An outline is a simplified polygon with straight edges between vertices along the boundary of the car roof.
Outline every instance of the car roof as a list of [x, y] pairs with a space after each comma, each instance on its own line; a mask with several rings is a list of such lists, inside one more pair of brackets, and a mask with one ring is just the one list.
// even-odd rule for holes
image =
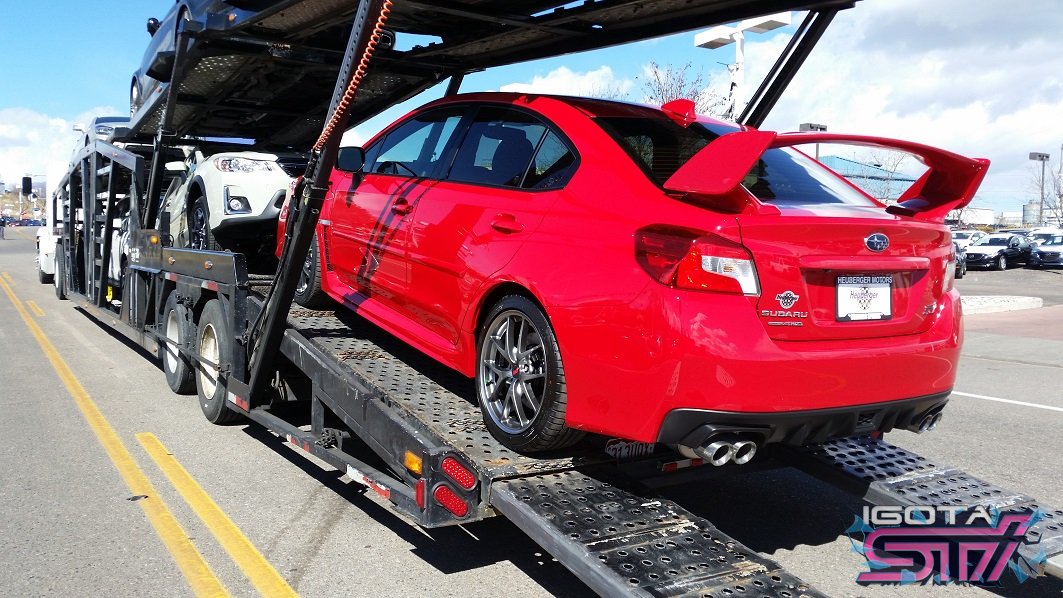
[[[597, 98], [551, 94], [508, 92], [474, 92], [447, 96], [426, 104], [425, 108], [461, 103], [483, 103], [526, 104], [538, 98], [555, 100], [577, 109], [590, 117], [643, 117], [649, 114], [660, 116], [664, 114], [659, 106], [646, 104]], [[699, 114], [699, 120], [733, 127], [744, 128], [734, 124]]]

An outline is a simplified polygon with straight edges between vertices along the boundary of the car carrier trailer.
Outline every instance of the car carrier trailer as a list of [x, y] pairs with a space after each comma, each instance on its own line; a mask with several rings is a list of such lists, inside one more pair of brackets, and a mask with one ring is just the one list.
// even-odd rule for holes
[[[688, 1], [534, 2], [518, 11], [504, 2], [457, 3], [289, 0], [264, 10], [241, 30], [211, 31], [194, 22], [181, 31], [165, 90], [138, 113], [128, 136], [112, 143], [96, 141], [78, 152], [56, 195], [61, 229], [56, 252], [56, 292], [160, 358], [172, 389], [188, 392], [190, 376], [177, 374], [176, 365], [189, 364], [199, 382], [220, 389], [200, 406], [215, 424], [244, 416], [375, 492], [401, 515], [427, 528], [466, 523], [497, 515], [507, 517], [595, 591], [603, 595], [706, 596], [817, 596], [820, 592], [674, 502], [659, 497], [653, 488], [727, 473], [733, 465], [713, 468], [662, 447], [591, 437], [566, 454], [529, 457], [506, 449], [487, 432], [468, 381], [427, 359], [345, 309], [314, 311], [291, 306], [299, 269], [307, 254], [344, 123], [358, 122], [449, 77], [448, 94], [456, 91], [464, 74], [497, 65], [637, 40], [783, 10], [811, 11], [741, 118], [743, 123], [759, 125], [837, 11], [852, 6], [852, 1]], [[282, 137], [309, 145], [308, 130], [322, 130], [294, 204], [276, 276], [251, 275], [242, 254], [169, 247], [168, 223], [159, 218], [158, 207], [172, 148], [188, 136]], [[1019, 549], [1035, 565], [1027, 574], [1063, 576], [1063, 512], [868, 436], [797, 448], [778, 447], [749, 467], [793, 466], [877, 505], [982, 505], [1004, 510], [1039, 508], [1046, 515], [1029, 533], [1039, 541]], [[307, 88], [318, 88], [325, 73], [336, 80], [331, 96], [302, 98], [323, 112], [292, 124], [290, 89], [252, 92], [238, 70], [273, 65], [282, 73], [308, 72]], [[434, 32], [444, 41], [398, 53], [385, 50], [389, 25], [401, 31]], [[108, 277], [115, 220], [128, 213], [129, 252], [119, 280]], [[344, 48], [300, 44], [299, 33], [344, 31]], [[209, 346], [197, 332], [212, 326]]]

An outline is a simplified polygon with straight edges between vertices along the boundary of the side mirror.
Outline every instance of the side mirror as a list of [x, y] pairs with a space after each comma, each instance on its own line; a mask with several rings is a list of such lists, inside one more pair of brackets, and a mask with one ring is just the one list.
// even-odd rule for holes
[[160, 27], [160, 21], [156, 18], [149, 18], [146, 25], [146, 29], [150, 36], [154, 36]]
[[338, 151], [335, 168], [342, 171], [356, 173], [361, 172], [364, 167], [365, 155], [364, 149], [359, 147], [341, 147]]
[[188, 168], [187, 164], [183, 161], [171, 161], [164, 164], [166, 172], [175, 173], [187, 172]]

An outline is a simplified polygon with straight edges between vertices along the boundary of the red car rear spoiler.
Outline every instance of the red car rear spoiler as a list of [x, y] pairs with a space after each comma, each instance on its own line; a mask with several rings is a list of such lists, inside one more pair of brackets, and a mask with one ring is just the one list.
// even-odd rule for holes
[[948, 151], [917, 143], [878, 137], [817, 132], [801, 133], [775, 133], [749, 129], [724, 135], [703, 148], [674, 173], [664, 184], [665, 189], [677, 193], [695, 195], [724, 208], [730, 208], [737, 212], [778, 213], [777, 208], [759, 201], [738, 186], [767, 149], [822, 143], [836, 143], [880, 148], [913, 154], [928, 167], [927, 171], [899, 197], [898, 204], [885, 208], [891, 213], [928, 221], [942, 222], [949, 211], [961, 208], [970, 203], [989, 167], [989, 160], [968, 158]]

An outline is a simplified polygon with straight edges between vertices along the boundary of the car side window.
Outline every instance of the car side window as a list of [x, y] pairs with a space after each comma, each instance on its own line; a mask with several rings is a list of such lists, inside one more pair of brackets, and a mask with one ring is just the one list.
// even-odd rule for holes
[[569, 147], [558, 135], [551, 131], [547, 133], [536, 153], [532, 166], [525, 178], [521, 188], [530, 189], [555, 189], [563, 187], [576, 171], [577, 161], [574, 153]]
[[532, 161], [535, 148], [539, 145], [547, 131], [546, 126], [532, 116], [523, 112], [506, 108], [486, 107], [480, 109], [471, 122], [467, 134], [459, 147], [447, 179], [454, 181], [514, 187], [521, 187]]
[[365, 172], [422, 178], [431, 177], [440, 163], [453, 139], [464, 110], [457, 108], [445, 108], [418, 115], [410, 119], [388, 134], [366, 151], [367, 161]]

